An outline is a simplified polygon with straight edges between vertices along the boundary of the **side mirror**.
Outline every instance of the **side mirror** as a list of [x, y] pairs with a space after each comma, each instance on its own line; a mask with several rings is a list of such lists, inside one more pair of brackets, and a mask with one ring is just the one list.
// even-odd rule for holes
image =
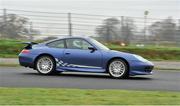
[[93, 47], [89, 47], [87, 48], [93, 52], [97, 49]]

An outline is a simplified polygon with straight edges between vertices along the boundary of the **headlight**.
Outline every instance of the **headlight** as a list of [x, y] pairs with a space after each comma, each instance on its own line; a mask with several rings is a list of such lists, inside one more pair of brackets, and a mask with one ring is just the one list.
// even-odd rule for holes
[[132, 55], [137, 59], [143, 62], [149, 62], [149, 61], [138, 55], [134, 55], [136, 54]]

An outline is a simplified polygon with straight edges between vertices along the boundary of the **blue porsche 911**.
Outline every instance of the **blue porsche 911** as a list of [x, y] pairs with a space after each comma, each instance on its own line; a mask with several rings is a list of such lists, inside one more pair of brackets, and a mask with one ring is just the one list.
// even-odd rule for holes
[[19, 55], [19, 63], [23, 66], [32, 68], [38, 71], [39, 73], [44, 75], [58, 73], [66, 71], [83, 72], [109, 73], [109, 75], [115, 78], [125, 78], [129, 76], [140, 75], [148, 75], [152, 74], [152, 70], [154, 66], [151, 62], [138, 55], [112, 50], [111, 50], [102, 44], [95, 40], [91, 38], [77, 37], [69, 37], [65, 38], [53, 40], [46, 42], [37, 44], [37, 43], [30, 42], [24, 43], [28, 45], [23, 49]]

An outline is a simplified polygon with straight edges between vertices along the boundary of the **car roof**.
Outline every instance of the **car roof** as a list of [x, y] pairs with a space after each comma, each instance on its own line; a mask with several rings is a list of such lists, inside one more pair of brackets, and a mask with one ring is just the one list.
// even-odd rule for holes
[[44, 42], [45, 44], [48, 43], [58, 40], [65, 39], [75, 38], [82, 39], [89, 39], [91, 37], [87, 37], [77, 36], [65, 36], [67, 37], [63, 37], [51, 40]]
[[75, 38], [81, 38], [86, 39], [90, 37], [88, 37], [84, 36], [86, 37], [82, 36], [67, 36], [65, 37], [64, 37], [58, 39], [62, 39]]

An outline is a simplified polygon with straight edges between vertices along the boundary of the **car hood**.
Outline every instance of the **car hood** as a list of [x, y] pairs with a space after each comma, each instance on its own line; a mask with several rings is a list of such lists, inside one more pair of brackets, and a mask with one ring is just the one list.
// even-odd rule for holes
[[108, 55], [112, 55], [114, 57], [122, 57], [128, 60], [137, 60], [134, 56], [135, 54], [123, 52], [114, 50], [109, 50], [106, 52]]
[[124, 52], [113, 50], [109, 50], [108, 53], [119, 54], [130, 55], [134, 55], [131, 53]]

